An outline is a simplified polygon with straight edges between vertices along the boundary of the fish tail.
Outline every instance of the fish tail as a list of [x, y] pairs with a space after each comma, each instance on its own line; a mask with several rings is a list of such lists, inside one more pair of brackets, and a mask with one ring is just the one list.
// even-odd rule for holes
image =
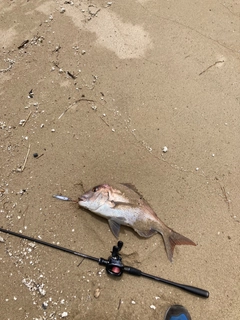
[[193, 241], [186, 237], [180, 234], [169, 228], [170, 229], [165, 230], [162, 232], [161, 233], [163, 237], [164, 242], [167, 255], [169, 260], [172, 262], [173, 255], [174, 249], [176, 245], [192, 245], [196, 246], [196, 245]]

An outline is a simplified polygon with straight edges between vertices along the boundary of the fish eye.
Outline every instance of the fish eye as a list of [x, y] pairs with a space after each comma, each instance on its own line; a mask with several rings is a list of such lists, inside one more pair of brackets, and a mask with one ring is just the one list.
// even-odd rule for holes
[[97, 186], [92, 189], [93, 192], [97, 192], [99, 190], [99, 186]]

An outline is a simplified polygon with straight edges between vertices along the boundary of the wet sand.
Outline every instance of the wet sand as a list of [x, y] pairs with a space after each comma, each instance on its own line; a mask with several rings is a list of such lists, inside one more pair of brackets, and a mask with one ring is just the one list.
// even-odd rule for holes
[[9, 229], [97, 257], [107, 258], [116, 240], [110, 231], [107, 221], [79, 208], [76, 203], [62, 202], [52, 198], [52, 194], [63, 194], [76, 199], [83, 191], [100, 183], [126, 182], [134, 184], [166, 224], [196, 242], [197, 246], [176, 246], [173, 263], [168, 262], [161, 235], [156, 235], [148, 239], [139, 238], [133, 230], [126, 227], [121, 228], [120, 238], [124, 243], [122, 250], [123, 263], [164, 278], [209, 290], [209, 299], [200, 298], [170, 286], [125, 274], [120, 278], [110, 278], [103, 267], [92, 261], [86, 260], [1, 233], [0, 243], [1, 305], [0, 314], [2, 320], [29, 319], [39, 320], [48, 319], [163, 319], [165, 312], [171, 304], [181, 304], [187, 307], [193, 319], [239, 319], [239, 313], [239, 189], [239, 119], [240, 115], [239, 70], [240, 7], [237, 3], [212, 1], [207, 4], [194, 3], [190, 1], [171, 2], [142, 0], [113, 2], [19, 0], [0, 2], [0, 97], [1, 171], [0, 192], [1, 227]]

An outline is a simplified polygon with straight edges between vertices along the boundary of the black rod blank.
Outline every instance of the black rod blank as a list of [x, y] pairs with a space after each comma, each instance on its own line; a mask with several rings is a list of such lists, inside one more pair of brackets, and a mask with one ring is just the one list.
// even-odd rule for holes
[[17, 237], [31, 241], [41, 244], [58, 250], [72, 254], [78, 256], [98, 262], [99, 262], [99, 259], [82, 253], [77, 252], [73, 250], [62, 247], [51, 243], [46, 242], [42, 240], [24, 235], [20, 233], [18, 233], [8, 230], [1, 228], [0, 227], [0, 231]]

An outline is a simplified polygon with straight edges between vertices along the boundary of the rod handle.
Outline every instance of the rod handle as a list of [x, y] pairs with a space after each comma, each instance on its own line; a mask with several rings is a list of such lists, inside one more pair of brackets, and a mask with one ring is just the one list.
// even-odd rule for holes
[[193, 286], [185, 285], [180, 285], [180, 287], [184, 290], [194, 294], [202, 297], [207, 298], [209, 297], [209, 291], [199, 288]]

